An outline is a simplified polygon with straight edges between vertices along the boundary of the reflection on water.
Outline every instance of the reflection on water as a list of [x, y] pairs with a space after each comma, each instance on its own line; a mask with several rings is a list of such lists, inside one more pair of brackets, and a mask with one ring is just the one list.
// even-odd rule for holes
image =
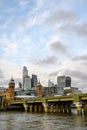
[[36, 113], [38, 114], [33, 113], [33, 114], [28, 113], [16, 112], [1, 112], [0, 115], [0, 130], [87, 130], [87, 116], [79, 116], [75, 114], [67, 115], [68, 114], [64, 115], [65, 114], [61, 115], [55, 113], [51, 114], [42, 113], [44, 114]]

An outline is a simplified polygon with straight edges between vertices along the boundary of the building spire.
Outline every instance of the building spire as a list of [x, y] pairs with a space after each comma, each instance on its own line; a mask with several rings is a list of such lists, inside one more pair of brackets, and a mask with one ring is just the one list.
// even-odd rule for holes
[[11, 78], [10, 83], [14, 83], [14, 80], [12, 75]]

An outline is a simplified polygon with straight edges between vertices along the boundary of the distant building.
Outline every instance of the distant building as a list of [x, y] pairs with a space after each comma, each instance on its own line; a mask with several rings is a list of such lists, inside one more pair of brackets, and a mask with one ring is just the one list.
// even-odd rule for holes
[[31, 80], [31, 88], [35, 88], [37, 85], [37, 81], [38, 83], [37, 79], [37, 75], [34, 75], [33, 73]]
[[43, 95], [42, 90], [42, 86], [39, 82], [36, 87], [36, 96], [38, 97], [42, 97], [42, 93]]
[[28, 75], [28, 70], [26, 66], [24, 66], [23, 69], [23, 77], [29, 76]]
[[48, 87], [54, 87], [55, 86], [54, 83], [49, 80], [48, 81]]
[[24, 66], [23, 69], [23, 89], [25, 90], [27, 90], [31, 89], [31, 80], [29, 75], [28, 77], [28, 70], [26, 66]]
[[71, 77], [66, 77], [65, 82], [65, 87], [71, 87]]
[[23, 88], [24, 90], [25, 78], [26, 77], [28, 76], [28, 71], [26, 66], [24, 66], [23, 69]]
[[0, 96], [5, 97], [6, 101], [9, 102], [10, 100], [14, 100], [14, 95], [15, 87], [15, 83], [13, 79], [11, 79], [9, 83], [9, 88], [4, 92], [0, 93]]
[[71, 85], [71, 78], [66, 76], [58, 76], [57, 79], [57, 83], [58, 87], [64, 87], [62, 88], [66, 87], [70, 87]]
[[24, 79], [24, 90], [28, 90], [31, 89], [31, 81], [30, 76], [26, 76]]
[[73, 87], [65, 87], [64, 90], [65, 95], [66, 95], [79, 94], [83, 93], [80, 91], [82, 90], [77, 89], [79, 88]]
[[22, 88], [22, 84], [23, 83], [19, 82], [19, 88]]
[[3, 87], [0, 87], [0, 93], [5, 92], [7, 89]]
[[43, 87], [43, 97], [45, 97], [57, 95], [57, 87], [56, 86], [54, 87]]

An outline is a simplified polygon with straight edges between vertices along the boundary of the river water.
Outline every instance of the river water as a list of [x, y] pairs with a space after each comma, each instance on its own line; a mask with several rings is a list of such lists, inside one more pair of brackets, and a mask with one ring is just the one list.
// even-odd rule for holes
[[80, 116], [76, 114], [62, 114], [62, 115], [54, 113], [53, 114], [47, 113], [49, 114], [43, 113], [34, 113], [30, 114], [32, 113], [16, 112], [0, 112], [0, 130], [87, 130], [87, 116], [81, 115], [83, 116]]

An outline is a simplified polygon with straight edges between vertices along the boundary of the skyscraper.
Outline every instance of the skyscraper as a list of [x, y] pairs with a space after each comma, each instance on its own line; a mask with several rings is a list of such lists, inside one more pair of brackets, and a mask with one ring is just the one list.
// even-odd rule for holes
[[58, 76], [57, 79], [57, 88], [58, 94], [63, 95], [64, 93], [64, 87], [70, 87], [71, 85], [71, 78], [70, 77], [62, 76]]
[[23, 69], [23, 77], [29, 76], [28, 75], [28, 70], [26, 66], [24, 66]]
[[64, 87], [62, 88], [66, 87], [70, 87], [71, 85], [71, 78], [66, 76], [59, 76], [58, 75], [57, 80], [58, 87]]
[[31, 83], [31, 87], [33, 88], [37, 86], [37, 81], [38, 83], [37, 79], [37, 75], [32, 74]]
[[64, 83], [66, 83], [65, 87], [71, 87], [71, 77], [66, 77], [66, 82]]
[[23, 89], [25, 90], [27, 90], [31, 89], [31, 80], [29, 75], [28, 77], [28, 70], [26, 66], [24, 66], [23, 69]]
[[26, 76], [24, 79], [24, 90], [28, 90], [31, 89], [31, 81], [30, 76]]

